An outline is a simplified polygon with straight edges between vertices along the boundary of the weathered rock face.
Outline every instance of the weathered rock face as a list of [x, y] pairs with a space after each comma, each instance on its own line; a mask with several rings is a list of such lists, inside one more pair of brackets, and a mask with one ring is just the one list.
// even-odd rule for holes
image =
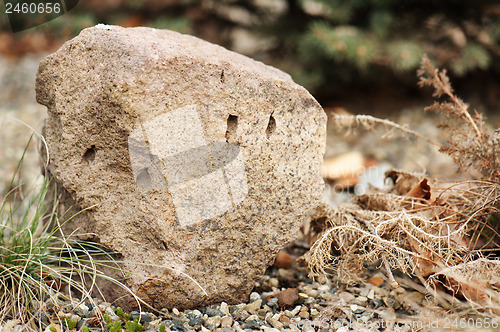
[[[326, 117], [324, 111], [306, 90], [296, 84], [283, 72], [199, 39], [174, 32], [144, 28], [124, 28], [100, 25], [83, 31], [41, 62], [36, 83], [37, 101], [49, 108], [45, 131], [49, 154], [49, 169], [63, 193], [62, 210], [73, 207], [73, 211], [88, 209], [70, 221], [65, 227], [67, 232], [76, 229], [80, 237], [93, 240], [120, 254], [125, 270], [131, 272], [126, 283], [138, 295], [157, 308], [167, 307], [188, 308], [219, 301], [236, 302], [246, 299], [254, 283], [272, 262], [279, 249], [296, 237], [300, 225], [321, 199], [322, 187], [320, 168], [325, 146]], [[115, 287], [103, 287], [107, 300], [115, 300], [125, 292]]]

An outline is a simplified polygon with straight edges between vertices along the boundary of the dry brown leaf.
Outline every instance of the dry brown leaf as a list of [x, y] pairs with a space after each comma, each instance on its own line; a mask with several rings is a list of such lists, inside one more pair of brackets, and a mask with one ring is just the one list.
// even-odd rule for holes
[[394, 183], [394, 187], [392, 193], [403, 196], [405, 195], [414, 187], [421, 181], [421, 176], [407, 172], [403, 171], [394, 170], [390, 170], [385, 173], [386, 178], [392, 179]]
[[443, 266], [439, 259], [433, 255], [432, 251], [428, 250], [429, 249], [424, 248], [420, 245], [412, 238], [408, 236], [408, 241], [413, 252], [416, 253], [423, 257], [415, 257], [415, 263], [421, 276], [425, 278], [437, 272], [441, 269], [439, 265]]
[[[428, 281], [432, 283], [436, 283], [440, 282], [455, 295], [461, 296], [469, 301], [480, 305], [484, 307], [492, 307], [498, 309], [500, 302], [500, 294], [498, 291], [500, 284], [500, 261], [482, 258], [473, 261], [445, 268], [430, 277]], [[444, 280], [444, 282], [437, 280]]]
[[427, 200], [431, 200], [432, 194], [430, 185], [428, 183], [428, 179], [424, 178], [407, 193], [406, 196], [410, 197], [421, 198]]

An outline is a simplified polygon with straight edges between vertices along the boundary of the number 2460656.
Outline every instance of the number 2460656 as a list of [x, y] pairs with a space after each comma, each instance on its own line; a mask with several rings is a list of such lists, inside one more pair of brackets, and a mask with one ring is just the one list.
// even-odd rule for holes
[[28, 13], [33, 14], [37, 14], [48, 13], [46, 14], [56, 13], [56, 14], [61, 12], [61, 3], [18, 3], [12, 4], [14, 3], [5, 2], [6, 14], [19, 13], [27, 14]]

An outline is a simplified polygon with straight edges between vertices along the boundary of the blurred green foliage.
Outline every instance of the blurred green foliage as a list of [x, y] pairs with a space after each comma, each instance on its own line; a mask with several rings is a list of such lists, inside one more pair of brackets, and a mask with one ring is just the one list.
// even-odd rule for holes
[[133, 26], [140, 25], [192, 34], [243, 53], [289, 72], [295, 80], [313, 92], [330, 91], [344, 87], [367, 87], [379, 84], [387, 77], [415, 87], [416, 79], [415, 71], [424, 52], [439, 67], [446, 68], [455, 76], [463, 76], [479, 71], [500, 72], [499, 58], [500, 54], [500, 3], [492, 0], [307, 0], [126, 0], [89, 0], [80, 2], [73, 11], [30, 31], [49, 31], [54, 38], [70, 38], [86, 27], [99, 23]]
[[285, 21], [294, 21], [290, 12], [275, 23], [269, 22], [267, 33], [272, 33], [279, 24], [290, 27], [282, 37], [280, 46], [286, 49], [285, 53], [290, 57], [297, 58], [294, 62], [298, 80], [304, 79], [303, 83], [311, 89], [321, 89], [327, 86], [346, 86], [360, 81], [367, 85], [377, 83], [381, 75], [391, 75], [403, 79], [409, 76], [413, 77], [424, 52], [440, 67], [448, 68], [454, 76], [462, 76], [478, 70], [499, 70], [492, 66], [500, 54], [500, 5], [492, 1], [478, 1], [384, 0], [291, 0], [287, 4], [293, 4], [295, 20], [299, 24], [291, 25]]

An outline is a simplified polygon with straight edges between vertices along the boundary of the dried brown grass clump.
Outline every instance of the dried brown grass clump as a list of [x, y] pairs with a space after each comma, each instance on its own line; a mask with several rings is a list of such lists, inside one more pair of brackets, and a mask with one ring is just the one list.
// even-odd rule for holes
[[422, 174], [412, 174], [401, 171], [390, 171], [385, 174], [395, 182], [391, 192], [373, 192], [354, 197], [353, 203], [334, 209], [322, 205], [312, 222], [315, 233], [308, 236], [316, 240], [306, 258], [313, 275], [332, 274], [347, 282], [359, 281], [366, 264], [378, 263], [384, 267], [392, 286], [397, 288], [398, 282], [391, 272], [397, 269], [409, 275], [418, 276], [430, 294], [437, 295], [439, 290], [445, 290], [453, 296], [466, 299], [477, 309], [494, 314], [500, 314], [500, 261], [497, 257], [500, 249], [500, 156], [499, 129], [493, 133], [488, 132], [481, 117], [476, 111], [473, 117], [468, 111], [468, 105], [455, 96], [445, 72], [438, 72], [424, 56], [419, 74], [421, 86], [429, 85], [435, 88], [434, 96], [448, 99], [436, 103], [428, 109], [442, 114], [448, 118], [446, 125], [440, 126], [451, 134], [449, 141], [440, 150], [452, 156], [462, 173], [469, 176], [467, 180], [451, 183], [428, 179]]
[[439, 101], [435, 101], [433, 105], [426, 108], [426, 110], [437, 112], [446, 116], [446, 120], [438, 126], [449, 132], [449, 139], [448, 144], [442, 147], [441, 151], [450, 155], [461, 170], [467, 171], [473, 168], [481, 172], [487, 179], [500, 184], [500, 128], [491, 133], [485, 128], [484, 120], [480, 112], [479, 114], [475, 109], [472, 116], [469, 111], [469, 105], [465, 103], [455, 95], [445, 70], [441, 71], [433, 67], [427, 56], [424, 56], [418, 74], [420, 78], [419, 86], [431, 86], [434, 90], [433, 97], [443, 99]]

